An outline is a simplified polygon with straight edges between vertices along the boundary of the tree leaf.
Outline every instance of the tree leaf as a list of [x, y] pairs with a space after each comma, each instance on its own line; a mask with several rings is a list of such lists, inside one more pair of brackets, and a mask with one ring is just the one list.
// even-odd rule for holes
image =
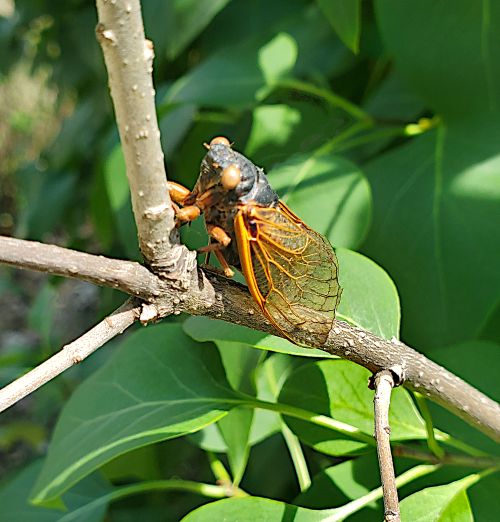
[[[43, 461], [39, 460], [27, 466], [11, 480], [3, 484], [0, 490], [0, 504], [2, 508], [2, 518], [7, 521], [38, 522], [62, 522], [69, 519], [85, 522], [98, 522], [104, 519], [108, 502], [103, 502], [90, 507], [96, 497], [102, 496], [111, 491], [111, 487], [103, 478], [96, 474], [89, 476], [63, 495], [62, 502], [67, 509], [66, 513], [62, 513], [60, 509], [50, 509], [34, 506], [29, 501], [29, 494], [42, 466]], [[73, 518], [81, 509], [85, 510], [85, 517], [80, 516]]]
[[212, 341], [216, 343], [222, 341], [230, 343], [242, 343], [255, 348], [281, 353], [297, 355], [305, 357], [334, 357], [320, 350], [308, 348], [299, 347], [284, 339], [260, 332], [246, 327], [204, 317], [190, 317], [184, 323], [184, 331], [191, 337], [200, 342]]
[[394, 58], [397, 68], [414, 91], [418, 93], [434, 111], [453, 119], [453, 123], [468, 121], [480, 114], [491, 114], [500, 110], [500, 72], [496, 66], [500, 59], [500, 5], [496, 2], [470, 2], [466, 0], [457, 0], [451, 12], [445, 3], [425, 0], [408, 4], [394, 0], [376, 0], [375, 4], [378, 23], [388, 51]]
[[[331, 506], [333, 497], [337, 503], [345, 503], [363, 496], [380, 485], [379, 465], [375, 451], [366, 455], [347, 460], [324, 469], [313, 477], [311, 486], [297, 497], [296, 502], [302, 506], [323, 509]], [[366, 508], [380, 515], [380, 505], [373, 500]]]
[[55, 498], [88, 473], [117, 456], [135, 448], [195, 431], [220, 418], [232, 407], [237, 397], [226, 381], [217, 351], [205, 349], [185, 336], [179, 324], [163, 324], [138, 331], [125, 340], [120, 350], [111, 357], [108, 363], [80, 386], [66, 405], [58, 421], [44, 467], [34, 490], [34, 501], [40, 503]]
[[333, 154], [318, 155], [304, 154], [295, 156], [285, 163], [273, 168], [269, 173], [269, 180], [284, 202], [308, 225], [325, 236], [336, 247], [356, 248], [364, 238], [370, 223], [371, 215], [371, 197], [369, 184], [358, 167], [341, 157]]
[[181, 522], [205, 522], [209, 520], [236, 520], [239, 522], [255, 522], [256, 520], [270, 522], [281, 522], [285, 520], [293, 520], [293, 522], [319, 522], [329, 520], [340, 520], [337, 518], [328, 518], [331, 514], [333, 510], [326, 510], [323, 512], [299, 507], [273, 500], [255, 497], [226, 499], [208, 504], [193, 511], [183, 518]]
[[[470, 341], [433, 350], [432, 356], [433, 360], [498, 402], [500, 398], [500, 389], [498, 385], [498, 369], [500, 365], [500, 346], [494, 343], [481, 341]], [[428, 405], [431, 412], [434, 424], [459, 439], [492, 454], [500, 454], [500, 448], [498, 444], [488, 437], [439, 405], [429, 401]]]
[[383, 156], [365, 167], [371, 183], [374, 202], [373, 224], [363, 250], [378, 263], [385, 267], [395, 281], [405, 307], [403, 330], [405, 339], [423, 350], [473, 338], [478, 334], [487, 317], [495, 309], [500, 291], [500, 236], [497, 232], [497, 218], [500, 207], [500, 159], [495, 138], [497, 127], [485, 121], [483, 125], [447, 129], [444, 125]]
[[500, 70], [493, 65], [500, 59], [500, 5], [496, 3], [471, 3], [464, 0], [457, 1], [452, 12], [444, 17], [444, 3], [426, 0], [409, 4], [390, 0], [376, 1], [377, 16], [387, 50], [394, 58], [398, 73], [429, 106], [438, 113], [442, 123], [435, 129], [378, 158], [365, 168], [372, 187], [374, 202], [373, 225], [364, 250], [389, 272], [397, 284], [405, 309], [403, 332], [405, 339], [424, 350], [475, 338], [497, 306], [500, 292], [500, 238], [497, 225], [500, 206], [500, 159], [498, 152], [500, 97]]
[[292, 71], [296, 63], [298, 51], [296, 41], [289, 34], [281, 32], [268, 43], [259, 50], [259, 65], [266, 83], [268, 86], [272, 86], [281, 78], [288, 76]]
[[[371, 373], [364, 368], [349, 361], [336, 359], [320, 361], [301, 366], [289, 376], [280, 393], [279, 402], [323, 414], [360, 429], [367, 434], [373, 434], [373, 392], [366, 387]], [[287, 417], [287, 423], [295, 434], [305, 443], [317, 450], [332, 455], [344, 455], [356, 453], [367, 448], [365, 444], [325, 428]], [[424, 424], [406, 390], [397, 388], [392, 392], [390, 414], [391, 440], [426, 439], [426, 432]]]
[[470, 475], [462, 479], [445, 485], [426, 488], [403, 499], [400, 504], [401, 514], [402, 519], [418, 522], [468, 522], [473, 521], [473, 518], [468, 498], [465, 490], [480, 479], [480, 475]]
[[121, 246], [131, 259], [140, 259], [140, 255], [137, 244], [137, 230], [132, 210], [132, 206], [130, 196], [130, 190], [126, 174], [125, 163], [121, 146], [118, 142], [114, 147], [105, 160], [103, 174], [105, 185], [113, 215]]
[[361, 0], [316, 0], [320, 8], [332, 26], [346, 46], [351, 49], [354, 53], [358, 53], [361, 25]]
[[377, 335], [387, 339], [394, 337], [399, 338], [400, 310], [399, 298], [396, 287], [386, 272], [379, 266], [365, 256], [346, 249], [337, 249], [336, 253], [339, 261], [339, 278], [343, 291], [337, 317], [366, 329]]
[[149, 0], [142, 5], [147, 36], [157, 45], [157, 41], [162, 43], [161, 49], [165, 48], [169, 61], [175, 59], [227, 4], [230, 0], [175, 0], [166, 2], [162, 0], [153, 1]]

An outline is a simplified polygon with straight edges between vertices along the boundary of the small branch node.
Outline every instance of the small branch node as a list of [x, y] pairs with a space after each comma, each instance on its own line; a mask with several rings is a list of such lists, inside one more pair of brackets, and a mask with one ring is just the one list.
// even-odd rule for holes
[[150, 63], [153, 61], [155, 55], [154, 54], [154, 46], [152, 41], [147, 39], [144, 42], [144, 60]]
[[[156, 221], [163, 219], [169, 211], [170, 205], [164, 203], [155, 207], [147, 208], [144, 212], [144, 217], [151, 220]], [[141, 137], [146, 137], [145, 135]]]
[[143, 304], [141, 310], [139, 319], [141, 324], [145, 326], [152, 322], [156, 321], [160, 316], [157, 306], [153, 304]]
[[391, 366], [389, 369], [392, 375], [393, 381], [393, 386], [396, 387], [400, 386], [404, 383], [405, 379], [405, 374], [406, 374], [404, 366], [397, 364], [398, 365]]
[[106, 29], [103, 23], [98, 23], [96, 27], [96, 35], [98, 40], [102, 43], [110, 44], [115, 45], [117, 44], [117, 39], [115, 33], [110, 29]]

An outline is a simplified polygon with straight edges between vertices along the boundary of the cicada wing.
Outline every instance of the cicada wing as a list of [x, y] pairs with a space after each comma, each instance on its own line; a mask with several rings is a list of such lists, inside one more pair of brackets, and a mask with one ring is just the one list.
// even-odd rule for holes
[[318, 340], [320, 344], [324, 343], [332, 326], [341, 291], [338, 281], [338, 261], [330, 244], [319, 234], [308, 227], [281, 202], [277, 208], [260, 207], [248, 205], [241, 208], [236, 220], [235, 226], [239, 253], [244, 275], [254, 298], [270, 321], [290, 339], [297, 344], [310, 345], [313, 339]]

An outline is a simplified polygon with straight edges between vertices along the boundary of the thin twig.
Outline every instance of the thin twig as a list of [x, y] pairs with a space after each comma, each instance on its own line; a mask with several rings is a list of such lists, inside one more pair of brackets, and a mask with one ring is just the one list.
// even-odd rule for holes
[[375, 437], [377, 444], [377, 450], [384, 501], [384, 520], [387, 522], [400, 522], [400, 514], [398, 497], [392, 456], [391, 451], [390, 438], [389, 412], [391, 393], [394, 386], [394, 378], [389, 370], [384, 370], [376, 373], [373, 379], [375, 391], [374, 402], [374, 411]]
[[0, 390], [0, 412], [8, 408], [64, 371], [75, 364], [79, 363], [108, 341], [124, 331], [128, 327], [135, 322], [139, 315], [139, 308], [132, 304], [132, 300], [128, 300], [114, 312], [79, 338], [61, 349], [58, 353], [13, 382]]
[[493, 456], [474, 456], [462, 454], [445, 453], [439, 457], [434, 454], [430, 451], [423, 450], [406, 445], [395, 445], [392, 450], [394, 456], [403, 457], [416, 460], [428, 462], [432, 464], [452, 465], [459, 466], [465, 466], [475, 468], [500, 468], [500, 458]]
[[[245, 286], [207, 270], [195, 272], [188, 285], [177, 285], [155, 275], [140, 264], [85, 254], [66, 249], [23, 240], [0, 237], [0, 262], [21, 268], [27, 268], [66, 276], [69, 272], [72, 277], [114, 287], [151, 303], [158, 311], [157, 320], [171, 313], [185, 312], [194, 315], [203, 315], [276, 335], [281, 335], [260, 312]], [[310, 334], [308, 344], [366, 367], [373, 373], [389, 368], [400, 376], [405, 386], [420, 393], [441, 405], [495, 440], [500, 440], [500, 405], [458, 377], [396, 339], [385, 340], [364, 329], [353, 326], [336, 320], [326, 342], [322, 345]], [[98, 278], [91, 277], [94, 268]], [[75, 273], [68, 266], [82, 271]], [[10, 251], [14, 244], [15, 253]]]

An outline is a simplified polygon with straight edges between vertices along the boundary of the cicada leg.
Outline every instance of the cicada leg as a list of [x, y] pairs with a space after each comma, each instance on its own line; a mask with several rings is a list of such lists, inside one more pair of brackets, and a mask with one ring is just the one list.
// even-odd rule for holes
[[229, 245], [231, 238], [222, 228], [217, 226], [208, 224], [207, 229], [209, 236], [216, 241], [198, 250], [199, 252], [214, 253], [222, 267], [225, 276], [231, 278], [234, 276], [234, 271], [230, 267], [221, 250], [223, 248]]
[[190, 195], [191, 191], [187, 188], [175, 182], [169, 181], [167, 183], [170, 196], [173, 202], [180, 204], [183, 204], [186, 198]]
[[198, 205], [186, 205], [181, 208], [178, 204], [183, 205], [193, 193], [185, 187], [177, 183], [169, 181], [168, 183], [168, 187], [178, 226], [182, 225], [184, 223], [193, 221], [202, 213]]

